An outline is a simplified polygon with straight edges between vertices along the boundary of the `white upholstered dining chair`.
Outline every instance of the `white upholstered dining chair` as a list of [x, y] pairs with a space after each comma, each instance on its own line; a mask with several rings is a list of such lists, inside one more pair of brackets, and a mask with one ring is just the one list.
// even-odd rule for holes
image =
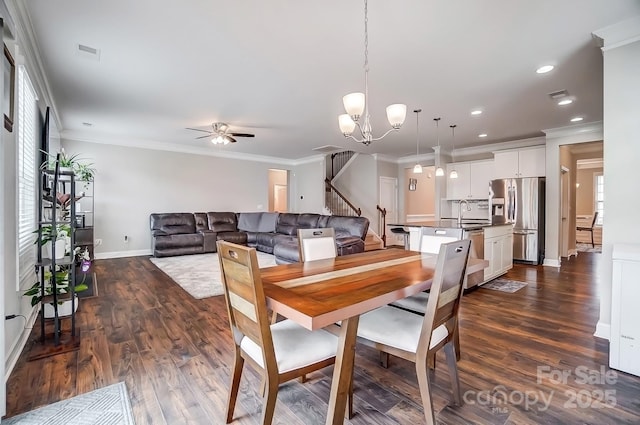
[[469, 256], [470, 239], [455, 241], [441, 245], [426, 310], [423, 316], [388, 305], [366, 313], [360, 317], [358, 329], [358, 342], [382, 351], [405, 359], [415, 363], [417, 376], [427, 424], [435, 424], [435, 417], [432, 404], [427, 360], [444, 347], [455, 401], [459, 405], [461, 399], [454, 340], [454, 332], [457, 327], [459, 303], [463, 293], [463, 285], [466, 267]]
[[335, 237], [335, 232], [333, 228], [317, 228], [315, 229], [298, 229], [298, 238], [300, 254], [300, 261], [303, 262], [331, 258], [335, 258], [337, 255], [337, 251]]
[[[438, 254], [442, 244], [457, 240], [456, 238], [444, 236], [435, 236], [431, 234], [427, 234], [429, 228], [422, 228], [420, 242], [420, 253]], [[390, 304], [422, 315], [425, 313], [429, 292], [424, 292], [402, 299], [396, 301]]]
[[310, 331], [290, 320], [284, 320], [274, 324], [270, 323], [255, 249], [218, 240], [217, 246], [224, 289], [234, 347], [234, 362], [231, 369], [231, 384], [226, 414], [226, 423], [232, 422], [243, 368], [245, 361], [262, 375], [263, 383], [263, 397], [262, 424], [267, 425], [272, 423], [279, 384], [335, 363], [335, 358], [338, 345], [338, 337], [324, 330]]

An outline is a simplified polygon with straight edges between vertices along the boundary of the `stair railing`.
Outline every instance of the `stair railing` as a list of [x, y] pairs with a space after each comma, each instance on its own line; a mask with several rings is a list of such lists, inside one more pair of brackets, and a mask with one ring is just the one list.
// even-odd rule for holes
[[378, 210], [379, 214], [379, 220], [382, 224], [382, 235], [380, 236], [383, 242], [383, 246], [386, 247], [386, 215], [387, 213], [386, 208], [382, 208], [378, 205], [376, 205], [376, 209]]
[[354, 216], [361, 216], [362, 212], [360, 208], [355, 207], [338, 189], [333, 186], [330, 179], [326, 178], [325, 180], [326, 194], [326, 205], [333, 215]]

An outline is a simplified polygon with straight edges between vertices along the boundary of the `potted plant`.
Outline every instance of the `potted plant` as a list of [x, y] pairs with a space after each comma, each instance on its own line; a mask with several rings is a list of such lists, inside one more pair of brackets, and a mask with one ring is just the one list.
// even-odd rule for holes
[[93, 181], [96, 170], [91, 163], [83, 163], [78, 154], [71, 155], [67, 155], [63, 147], [59, 153], [59, 159], [57, 154], [53, 154], [43, 151], [45, 153], [49, 156], [49, 160], [42, 164], [43, 169], [46, 168], [51, 169], [55, 169], [57, 160], [59, 163], [59, 171], [74, 172], [78, 180], [86, 182]]
[[[52, 295], [54, 292], [52, 281], [55, 278], [55, 293], [60, 296], [68, 293], [72, 290], [69, 286], [69, 271], [66, 267], [56, 266], [55, 277], [52, 275], [52, 271], [46, 271], [44, 275], [45, 280], [44, 289], [44, 296]], [[31, 305], [35, 306], [43, 300], [41, 282], [35, 282], [30, 289], [23, 294], [26, 296], [31, 296]], [[72, 314], [71, 305], [71, 299], [58, 301], [58, 317], [65, 316]], [[55, 316], [54, 312], [53, 303], [49, 303], [44, 305], [45, 318], [51, 318]], [[77, 293], [88, 289], [87, 285], [82, 282], [75, 286], [76, 297], [75, 302], [75, 309], [78, 305]]]
[[70, 236], [71, 229], [69, 224], [57, 224], [54, 231], [53, 225], [43, 225], [32, 233], [39, 233], [39, 237], [34, 242], [35, 244], [39, 243], [47, 257], [45, 258], [52, 258], [51, 248], [53, 240], [55, 243], [55, 249], [56, 259], [60, 259], [64, 257], [68, 250], [67, 249], [70, 243]]

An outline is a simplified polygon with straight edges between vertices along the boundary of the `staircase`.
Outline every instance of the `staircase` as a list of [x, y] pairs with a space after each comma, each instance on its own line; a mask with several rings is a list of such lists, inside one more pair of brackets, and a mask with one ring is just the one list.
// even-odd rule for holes
[[384, 249], [384, 244], [381, 238], [373, 231], [369, 229], [366, 236], [365, 241], [365, 246], [364, 250], [367, 251], [375, 250]]

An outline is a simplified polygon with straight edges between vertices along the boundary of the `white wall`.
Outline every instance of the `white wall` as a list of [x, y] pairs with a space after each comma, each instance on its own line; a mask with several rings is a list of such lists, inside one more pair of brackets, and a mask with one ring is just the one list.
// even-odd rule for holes
[[[379, 184], [377, 162], [373, 156], [368, 154], [356, 154], [347, 168], [343, 168], [342, 172], [338, 178], [334, 181], [334, 186], [355, 206], [361, 209], [362, 213], [361, 215], [369, 219], [371, 229], [378, 229], [378, 215], [376, 207], [378, 200], [378, 188]], [[397, 177], [396, 173], [393, 177]]]
[[[268, 169], [273, 168], [283, 168], [281, 164], [248, 161], [187, 153], [173, 152], [74, 141], [62, 139], [62, 145], [69, 154], [78, 154], [83, 159], [94, 164], [97, 171], [95, 179], [95, 239], [102, 239], [102, 245], [96, 247], [96, 257], [101, 258], [118, 256], [145, 255], [150, 253], [149, 215], [154, 212], [243, 211], [266, 211], [268, 204]], [[306, 194], [312, 204], [317, 194]], [[124, 240], [124, 235], [128, 235], [128, 244]]]
[[296, 213], [300, 213], [304, 212], [321, 214], [325, 203], [324, 199], [325, 177], [325, 158], [318, 157], [294, 167], [290, 177], [291, 187], [293, 200], [290, 211]]
[[[603, 263], [599, 273], [600, 291], [600, 315], [596, 335], [608, 338], [611, 321], [612, 249], [614, 244], [623, 243], [640, 244], [640, 227], [637, 222], [640, 206], [637, 184], [640, 180], [640, 168], [637, 163], [640, 158], [640, 82], [640, 40], [612, 49], [604, 49], [604, 166], [606, 173], [604, 192], [605, 196], [605, 210], [603, 228]], [[636, 36], [640, 35], [639, 28], [636, 28]]]

